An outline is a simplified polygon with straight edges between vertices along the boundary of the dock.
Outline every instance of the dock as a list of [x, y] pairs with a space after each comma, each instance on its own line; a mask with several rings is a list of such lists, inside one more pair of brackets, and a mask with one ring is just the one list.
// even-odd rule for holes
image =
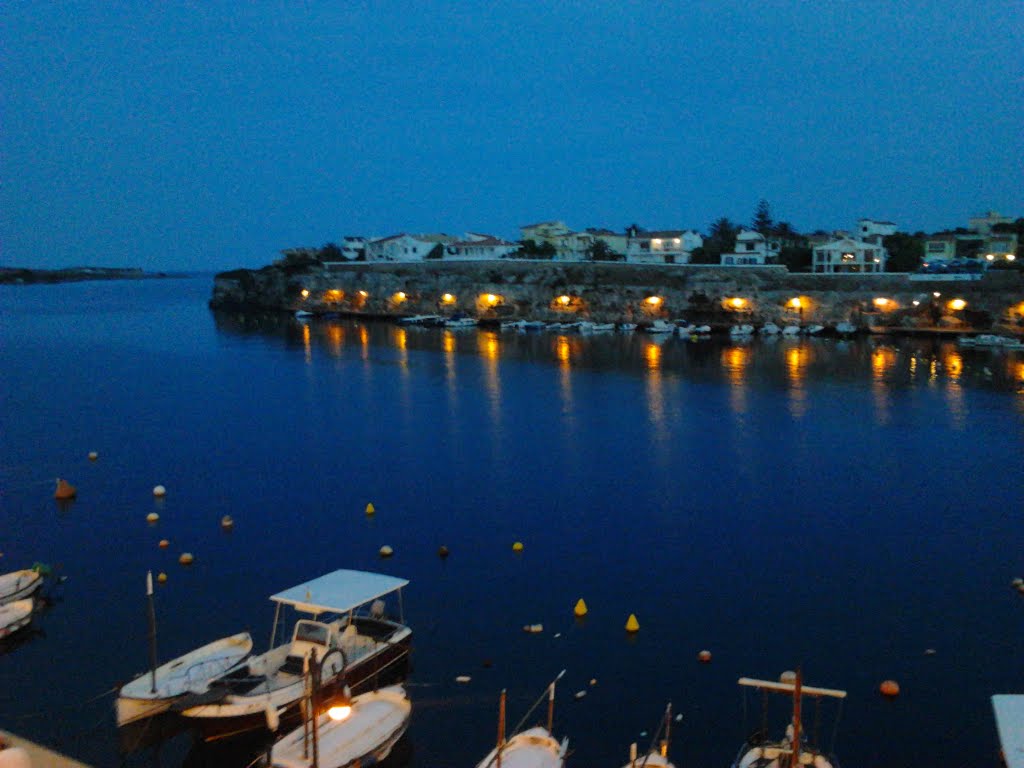
[[[32, 768], [91, 768], [88, 765], [48, 749], [23, 738], [17, 736], [6, 731], [0, 730], [0, 743], [8, 747], [21, 747], [28, 755]], [[3, 765], [3, 751], [0, 749], [0, 765]]]

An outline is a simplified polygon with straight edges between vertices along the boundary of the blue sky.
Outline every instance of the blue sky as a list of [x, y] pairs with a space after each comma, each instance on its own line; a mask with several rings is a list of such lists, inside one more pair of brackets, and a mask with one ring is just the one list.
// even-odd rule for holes
[[519, 224], [559, 217], [573, 227], [706, 228], [719, 215], [748, 223], [759, 198], [771, 201], [775, 215], [803, 230], [851, 227], [858, 216], [890, 219], [909, 231], [964, 225], [968, 216], [993, 208], [1007, 215], [1024, 216], [1024, 77], [1024, 6], [1017, 0], [901, 2], [764, 0], [760, 2], [361, 2], [30, 3], [11, 1], [3, 9], [0, 264], [47, 267], [77, 264], [135, 265], [154, 270], [225, 268], [266, 264], [284, 247], [322, 244], [346, 234], [383, 235], [404, 231], [489, 232], [516, 239]]

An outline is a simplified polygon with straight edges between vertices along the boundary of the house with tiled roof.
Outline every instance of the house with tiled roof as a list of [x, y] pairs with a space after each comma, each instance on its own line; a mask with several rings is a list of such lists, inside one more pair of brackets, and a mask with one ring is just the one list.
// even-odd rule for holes
[[365, 245], [366, 261], [417, 261], [425, 259], [439, 244], [443, 246], [458, 239], [452, 236], [440, 234], [425, 234], [413, 235], [405, 233], [369, 240]]
[[885, 248], [878, 244], [866, 242], [848, 237], [815, 246], [813, 250], [812, 272], [829, 274], [844, 273], [873, 273], [884, 272], [888, 254]]
[[721, 254], [720, 264], [724, 266], [754, 266], [775, 263], [781, 250], [781, 243], [776, 237], [767, 237], [762, 233], [752, 230], [743, 229], [737, 236], [733, 252]]
[[632, 225], [626, 232], [626, 260], [630, 262], [643, 263], [654, 263], [685, 264], [689, 262], [692, 251], [703, 246], [703, 237], [695, 230], [668, 230], [642, 231]]
[[454, 260], [484, 260], [501, 259], [519, 250], [519, 245], [491, 235], [475, 233], [467, 233], [463, 239], [450, 242], [445, 245], [443, 258]]

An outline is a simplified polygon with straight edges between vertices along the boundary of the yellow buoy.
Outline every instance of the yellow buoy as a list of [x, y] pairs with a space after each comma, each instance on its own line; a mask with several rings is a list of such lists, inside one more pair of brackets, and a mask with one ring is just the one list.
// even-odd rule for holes
[[379, 551], [380, 556], [384, 558], [391, 557], [393, 554], [393, 550], [391, 546], [387, 545], [383, 545]]
[[574, 608], [574, 612], [575, 616], [580, 617], [585, 616], [588, 611], [586, 604], [583, 598], [580, 598], [576, 604]]
[[229, 515], [224, 515], [221, 520], [221, 524], [222, 528], [228, 529], [233, 527], [233, 518]]
[[512, 548], [513, 552], [522, 552], [524, 547], [523, 543], [518, 541], [513, 543]]
[[194, 561], [194, 556], [188, 552], [183, 552], [179, 557], [179, 563], [182, 565], [191, 565]]
[[159, 514], [155, 512], [151, 512], [147, 514], [146, 519], [148, 523], [156, 523], [159, 519]]
[[157, 577], [157, 581], [162, 584], [167, 582], [168, 578], [166, 573], [162, 572], [160, 572]]
[[636, 617], [635, 614], [630, 614], [626, 623], [625, 628], [627, 632], [636, 632], [639, 630], [640, 626]]
[[96, 461], [98, 458], [98, 452], [94, 451], [90, 451], [88, 454], [88, 459], [91, 461]]
[[156, 485], [153, 489], [153, 495], [158, 498], [166, 496], [166, 490], [165, 486], [161, 485]]
[[162, 549], [165, 549], [169, 547], [169, 540], [165, 539], [161, 539], [159, 543], [159, 547]]
[[67, 500], [75, 498], [77, 492], [75, 487], [63, 479], [58, 478], [56, 481], [56, 487], [54, 495], [54, 498], [58, 500]]
[[373, 503], [367, 503], [365, 510], [366, 515], [371, 515], [375, 514], [375, 508]]

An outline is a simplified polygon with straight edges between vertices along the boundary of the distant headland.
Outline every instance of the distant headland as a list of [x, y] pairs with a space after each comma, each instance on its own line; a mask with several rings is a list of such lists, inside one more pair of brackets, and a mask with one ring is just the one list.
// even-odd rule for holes
[[99, 267], [73, 267], [58, 269], [40, 269], [17, 267], [0, 267], [0, 284], [27, 284], [72, 282], [94, 280], [113, 280], [162, 278], [177, 277], [181, 275], [160, 272], [151, 273], [135, 267], [121, 268]]

